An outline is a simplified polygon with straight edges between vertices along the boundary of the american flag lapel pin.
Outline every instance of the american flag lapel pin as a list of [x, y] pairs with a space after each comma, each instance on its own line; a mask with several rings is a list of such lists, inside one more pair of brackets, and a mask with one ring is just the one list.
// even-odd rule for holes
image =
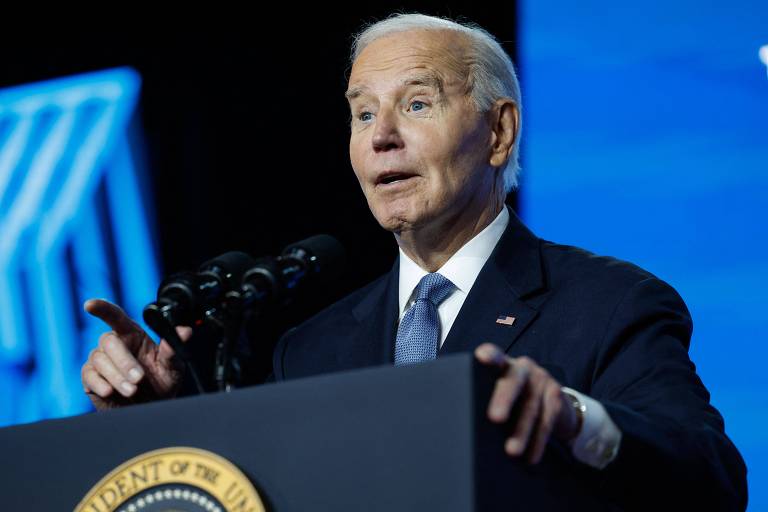
[[511, 326], [515, 321], [515, 317], [502, 315], [497, 318], [496, 323], [499, 324]]

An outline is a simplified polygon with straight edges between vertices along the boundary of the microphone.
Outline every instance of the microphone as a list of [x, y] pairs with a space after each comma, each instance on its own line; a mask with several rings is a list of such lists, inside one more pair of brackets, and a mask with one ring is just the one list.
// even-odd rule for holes
[[336, 239], [328, 235], [317, 235], [286, 247], [279, 257], [254, 259], [242, 252], [234, 251], [226, 253], [201, 265], [197, 272], [182, 272], [171, 275], [160, 284], [156, 301], [144, 307], [143, 318], [147, 325], [168, 342], [187, 367], [199, 393], [205, 392], [198, 373], [175, 329], [178, 325], [197, 326], [205, 321], [214, 326], [220, 334], [217, 351], [215, 378], [220, 390], [230, 389], [228, 374], [231, 361], [230, 346], [245, 312], [250, 311], [258, 313], [268, 305], [288, 305], [299, 291], [311, 283], [315, 286], [326, 284], [339, 276], [344, 267], [345, 251]]
[[252, 258], [243, 252], [233, 251], [228, 252], [201, 265], [197, 273], [185, 272], [176, 273], [165, 279], [160, 285], [156, 301], [145, 307], [143, 314], [145, 322], [154, 329], [154, 324], [166, 320], [174, 326], [181, 325], [193, 325], [211, 314], [211, 310], [217, 308], [227, 292], [238, 287], [244, 273], [256, 263]]
[[243, 274], [240, 289], [227, 293], [228, 306], [239, 310], [260, 309], [271, 304], [287, 305], [299, 291], [308, 285], [317, 286], [325, 285], [340, 277], [346, 260], [344, 247], [332, 236], [321, 234], [287, 246], [277, 259], [259, 259], [255, 265]]
[[244, 252], [231, 251], [202, 264], [197, 273], [183, 272], [175, 274], [164, 280], [159, 287], [157, 300], [144, 308], [143, 313], [144, 322], [169, 343], [179, 358], [187, 368], [198, 393], [202, 395], [205, 391], [196, 368], [175, 329], [177, 325], [193, 325], [205, 318], [216, 320], [216, 310], [226, 291], [238, 285], [245, 270], [253, 266], [254, 260]]

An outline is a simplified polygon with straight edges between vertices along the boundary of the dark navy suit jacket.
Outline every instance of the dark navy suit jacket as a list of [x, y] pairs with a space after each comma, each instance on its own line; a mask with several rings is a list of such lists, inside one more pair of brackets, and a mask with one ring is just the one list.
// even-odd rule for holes
[[[511, 211], [509, 225], [475, 282], [438, 355], [471, 350], [483, 342], [493, 342], [513, 357], [526, 355], [548, 370], [561, 384], [580, 391], [601, 402], [624, 435], [618, 457], [602, 471], [576, 464], [588, 483], [625, 508], [642, 508], [646, 503], [655, 509], [679, 504], [687, 509], [726, 510], [746, 508], [746, 468], [737, 450], [725, 434], [722, 417], [709, 403], [709, 396], [687, 354], [693, 325], [683, 300], [672, 287], [641, 268], [613, 258], [596, 256], [579, 248], [555, 244], [535, 237]], [[284, 335], [274, 351], [274, 377], [280, 380], [377, 365], [392, 364], [398, 317], [398, 264], [386, 275], [355, 292]], [[495, 323], [499, 316], [516, 317], [513, 325]]]

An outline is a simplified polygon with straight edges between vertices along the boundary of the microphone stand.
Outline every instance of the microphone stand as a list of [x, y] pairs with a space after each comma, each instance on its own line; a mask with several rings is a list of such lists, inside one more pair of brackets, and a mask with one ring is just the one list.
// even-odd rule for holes
[[154, 331], [168, 342], [174, 350], [175, 354], [183, 363], [192, 378], [197, 394], [204, 394], [205, 390], [195, 366], [175, 329], [170, 307], [161, 307], [156, 304], [151, 304], [144, 309], [144, 320]]
[[219, 310], [212, 308], [206, 312], [204, 321], [214, 329], [218, 336], [215, 360], [214, 376], [218, 392], [221, 391], [229, 392], [234, 388], [236, 383], [230, 378], [231, 373], [230, 370], [234, 360], [232, 347], [233, 341], [236, 337], [241, 325], [241, 318], [239, 314], [232, 315], [225, 310]]

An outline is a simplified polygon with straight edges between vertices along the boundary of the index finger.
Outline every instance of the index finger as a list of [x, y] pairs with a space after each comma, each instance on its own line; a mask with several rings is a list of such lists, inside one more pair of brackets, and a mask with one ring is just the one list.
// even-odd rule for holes
[[99, 299], [90, 299], [84, 303], [84, 310], [90, 314], [100, 319], [110, 326], [118, 335], [130, 334], [141, 328], [118, 306], [105, 300]]
[[505, 353], [500, 350], [495, 344], [487, 342], [480, 345], [476, 348], [474, 353], [477, 360], [484, 364], [497, 367], [502, 371], [508, 370], [510, 366], [509, 361]]

